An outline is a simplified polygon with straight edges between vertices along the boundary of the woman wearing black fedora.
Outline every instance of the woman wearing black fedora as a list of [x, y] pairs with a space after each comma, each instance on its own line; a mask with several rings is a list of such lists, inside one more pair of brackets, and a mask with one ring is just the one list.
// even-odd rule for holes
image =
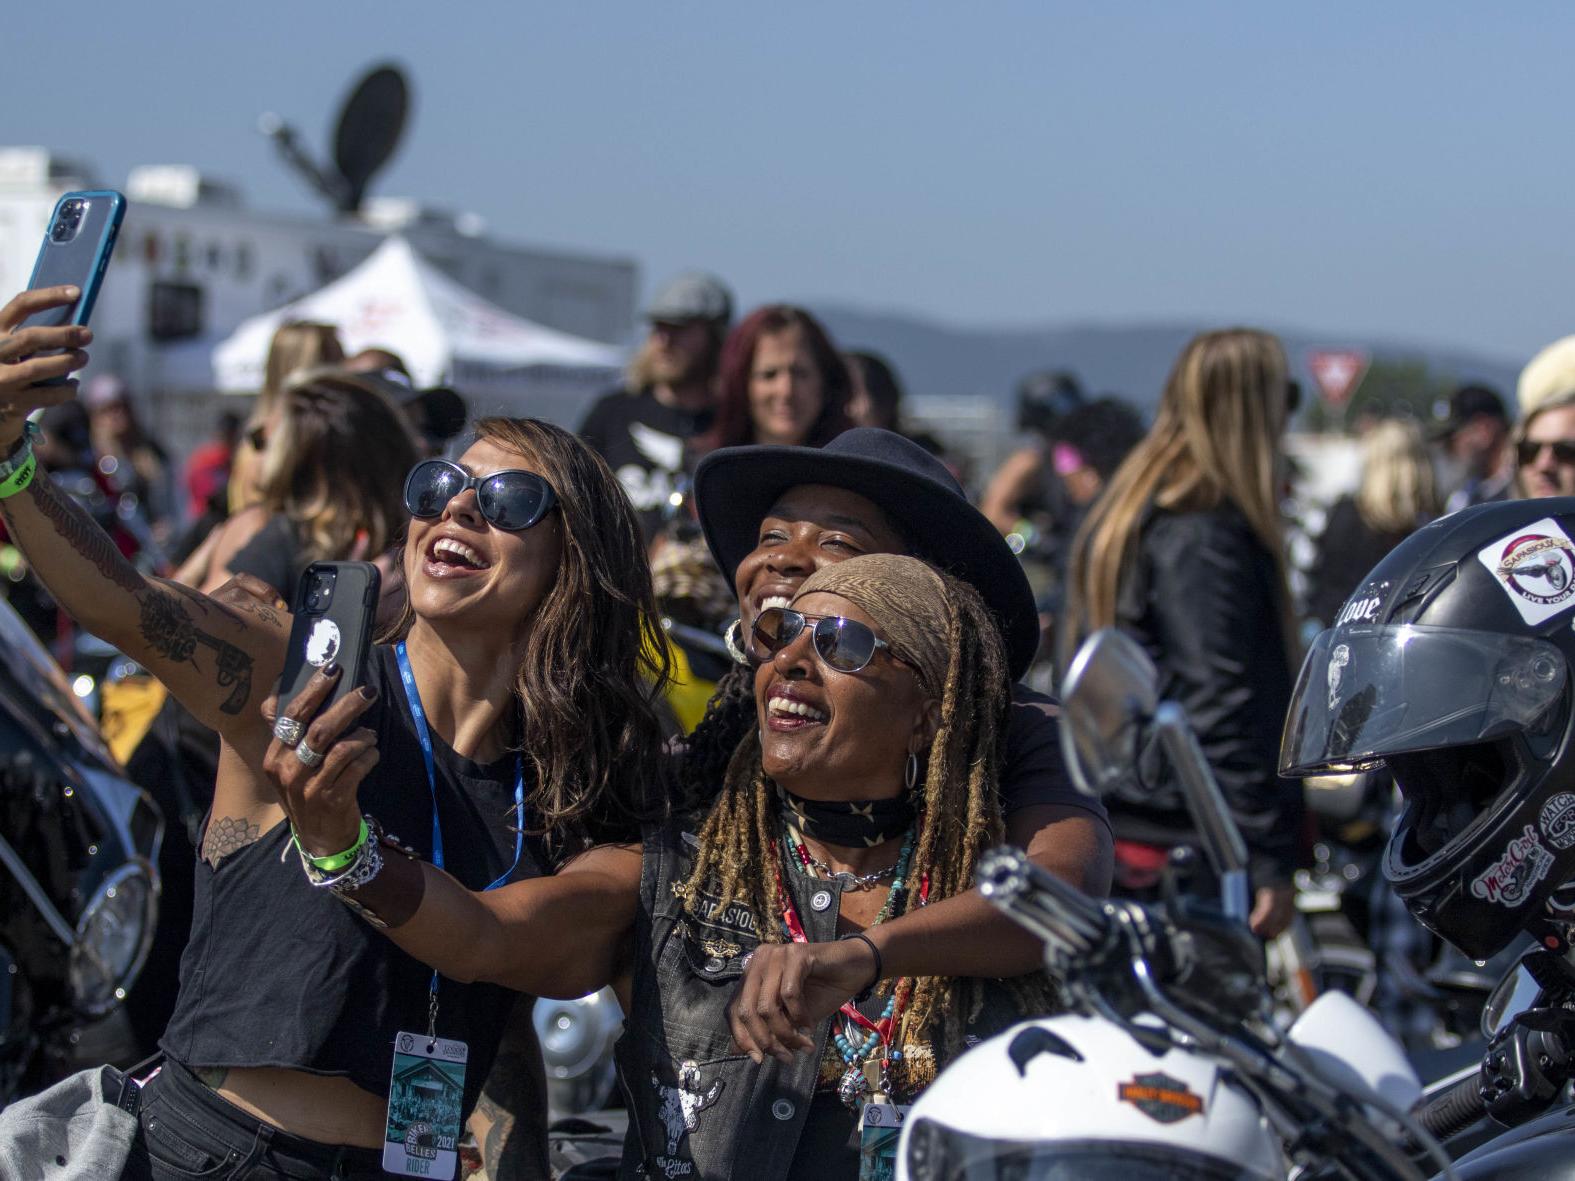
[[[747, 639], [760, 612], [784, 605], [817, 569], [863, 554], [894, 553], [917, 556], [976, 588], [998, 626], [1014, 681], [1026, 671], [1039, 645], [1039, 627], [1032, 591], [1019, 563], [998, 531], [972, 506], [948, 470], [923, 448], [891, 431], [862, 427], [841, 434], [823, 448], [748, 446], [719, 449], [703, 459], [696, 472], [695, 497], [703, 530], [719, 565], [736, 589], [741, 623], [730, 632], [740, 667], [722, 681], [704, 720], [691, 736], [679, 780], [693, 799], [709, 798], [724, 780], [729, 762], [755, 724], [751, 663], [758, 658]], [[1064, 773], [1052, 699], [1014, 683], [997, 784], [1007, 840], [1026, 849], [1036, 862], [1094, 894], [1108, 890], [1112, 870], [1112, 837], [1102, 803], [1077, 792]], [[733, 1030], [741, 1045], [770, 1053], [785, 1049], [773, 1018], [782, 996], [797, 994], [815, 1018], [834, 1011], [865, 983], [869, 963], [851, 948], [822, 949], [772, 944], [751, 962], [744, 989], [752, 1004], [734, 1007]], [[880, 946], [883, 974], [894, 979], [908, 972], [969, 975], [976, 941], [1022, 945], [1026, 956], [1038, 954], [1023, 933], [971, 891], [887, 923], [871, 935]]]

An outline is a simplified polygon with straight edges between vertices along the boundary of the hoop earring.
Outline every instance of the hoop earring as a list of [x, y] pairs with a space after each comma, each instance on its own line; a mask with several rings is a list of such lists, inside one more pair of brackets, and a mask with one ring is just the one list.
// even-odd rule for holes
[[738, 665], [749, 665], [749, 659], [741, 645], [742, 631], [741, 618], [736, 618], [728, 626], [723, 635], [724, 642], [729, 654]]
[[916, 753], [909, 751], [905, 767], [905, 789], [911, 793], [917, 784], [919, 772], [919, 764]]

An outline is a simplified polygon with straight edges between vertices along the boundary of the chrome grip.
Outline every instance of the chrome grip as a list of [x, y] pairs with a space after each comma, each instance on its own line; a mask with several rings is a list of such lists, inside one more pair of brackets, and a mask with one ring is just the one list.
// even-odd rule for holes
[[1042, 941], [1052, 953], [1069, 958], [1081, 958], [1104, 944], [1110, 932], [1110, 923], [1101, 904], [1032, 862], [1023, 851], [1005, 845], [986, 852], [979, 864], [976, 877], [982, 895], [1000, 910]]

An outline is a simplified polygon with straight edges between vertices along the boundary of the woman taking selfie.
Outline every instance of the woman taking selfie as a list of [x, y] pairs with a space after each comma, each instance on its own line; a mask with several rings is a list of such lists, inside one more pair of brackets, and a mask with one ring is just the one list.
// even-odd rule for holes
[[[870, 555], [827, 567], [755, 621], [753, 638], [764, 659], [753, 677], [758, 727], [730, 762], [714, 805], [647, 828], [641, 846], [602, 847], [578, 857], [554, 877], [477, 893], [432, 866], [365, 840], [351, 866], [316, 881], [369, 913], [402, 948], [455, 980], [491, 980], [530, 992], [574, 997], [613, 980], [629, 1018], [616, 1054], [631, 1115], [623, 1175], [777, 1178], [854, 1178], [859, 1172], [857, 1116], [869, 1100], [909, 1104], [971, 1036], [986, 1035], [1052, 1003], [1035, 946], [1008, 944], [978, 930], [935, 951], [922, 974], [883, 954], [873, 937], [886, 922], [968, 891], [978, 855], [1004, 835], [995, 783], [1008, 697], [1008, 667], [990, 614], [970, 588], [907, 556]], [[304, 849], [310, 854], [355, 844], [362, 829], [360, 778], [379, 756], [371, 735], [350, 732], [356, 707], [343, 701], [314, 716], [304, 739], [329, 754], [321, 769], [304, 768], [276, 741], [267, 757]], [[767, 978], [745, 977], [748, 964], [792, 944], [856, 963], [855, 999], [814, 1016]], [[329, 686], [321, 677], [286, 711], [312, 719]], [[749, 1028], [756, 1020], [768, 1028], [769, 1048]]]
[[[474, 1104], [514, 994], [496, 986], [441, 983], [301, 875], [277, 794], [261, 769], [271, 733], [258, 708], [283, 666], [291, 616], [243, 594], [217, 599], [136, 573], [89, 520], [45, 480], [27, 479], [24, 414], [74, 391], [29, 384], [86, 361], [79, 352], [0, 366], [0, 450], [18, 470], [0, 477], [0, 512], [39, 576], [75, 618], [149, 668], [225, 744], [197, 872], [196, 913], [161, 1068], [141, 1090], [140, 1129], [127, 1177], [282, 1175], [301, 1177], [380, 1177], [396, 1035], [413, 1031], [468, 1044], [468, 1063], [453, 1107], [462, 1120]], [[409, 521], [402, 566], [410, 594], [397, 645], [375, 647], [362, 684], [343, 698], [387, 761], [364, 769], [363, 798], [410, 846], [476, 889], [549, 871], [559, 858], [634, 829], [660, 740], [642, 651], [655, 651], [649, 577], [633, 513], [605, 465], [568, 433], [530, 420], [490, 419], [457, 466], [430, 460], [413, 468], [405, 489]], [[5, 337], [29, 313], [70, 302], [62, 289], [18, 295], [0, 314], [0, 362], [86, 342], [83, 329], [28, 330]], [[323, 757], [286, 717], [277, 726], [299, 765], [321, 766]]]

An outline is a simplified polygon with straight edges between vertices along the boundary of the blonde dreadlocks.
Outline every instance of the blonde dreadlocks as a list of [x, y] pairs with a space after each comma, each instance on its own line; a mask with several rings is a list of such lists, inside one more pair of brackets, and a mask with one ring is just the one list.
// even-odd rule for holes
[[[915, 788], [918, 825], [908, 878], [910, 901], [919, 883], [928, 879], [931, 902], [968, 891], [981, 852], [1002, 840], [1004, 831], [997, 793], [1010, 681], [1005, 655], [993, 618], [974, 589], [908, 556], [867, 555], [822, 568], [800, 587], [794, 600], [814, 592], [837, 594], [855, 603], [872, 617], [895, 655], [916, 670], [923, 688], [940, 701], [940, 721], [929, 749], [922, 781]], [[760, 938], [771, 943], [785, 940], [777, 920], [780, 819], [776, 793], [762, 771], [759, 729], [753, 726], [730, 760], [719, 797], [699, 832], [697, 856], [689, 879], [678, 887], [687, 911], [696, 917], [700, 887], [708, 882], [724, 906], [737, 901], [754, 912]], [[944, 1059], [960, 1051], [965, 1026], [983, 1007], [984, 981], [924, 977], [882, 985], [905, 989], [904, 1051], [898, 1070], [899, 1086], [911, 1095], [929, 1084], [938, 1068], [936, 1049]], [[1036, 974], [1004, 983], [1023, 1014], [1049, 1010], [1053, 995], [1047, 979]]]

